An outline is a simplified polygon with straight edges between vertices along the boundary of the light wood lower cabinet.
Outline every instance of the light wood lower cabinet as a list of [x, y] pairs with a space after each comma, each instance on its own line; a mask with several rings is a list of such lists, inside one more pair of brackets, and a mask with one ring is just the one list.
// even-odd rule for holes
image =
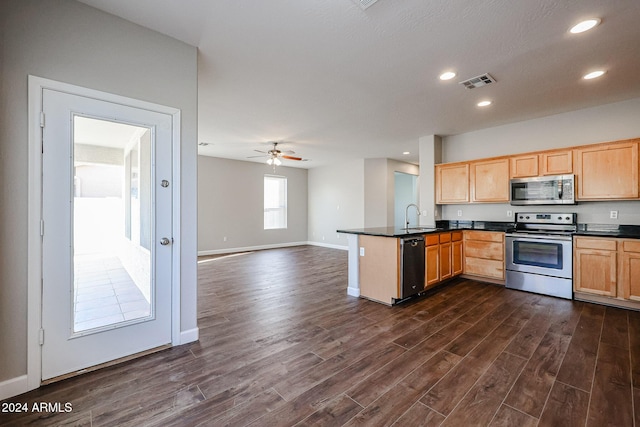
[[623, 239], [576, 236], [574, 240], [574, 290], [576, 298], [590, 300], [597, 302], [631, 308], [640, 309], [640, 239]]
[[425, 289], [440, 282], [440, 269], [439, 260], [440, 256], [439, 249], [439, 238], [437, 234], [425, 236]]
[[620, 269], [619, 274], [620, 286], [623, 298], [636, 301], [640, 301], [640, 240], [631, 240], [627, 239], [619, 242], [620, 258]]
[[505, 277], [504, 252], [504, 232], [499, 232], [472, 230], [464, 230], [464, 274], [503, 281]]
[[574, 291], [606, 296], [613, 297], [617, 296], [617, 244], [615, 239], [599, 238], [587, 238], [577, 236], [574, 240]]
[[456, 231], [436, 234], [430, 234], [425, 236], [425, 288], [431, 287], [443, 281], [458, 275], [462, 273], [462, 232]]

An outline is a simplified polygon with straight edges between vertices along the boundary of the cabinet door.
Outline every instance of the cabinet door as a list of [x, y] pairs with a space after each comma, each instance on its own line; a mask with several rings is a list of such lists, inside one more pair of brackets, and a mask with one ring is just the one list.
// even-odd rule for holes
[[511, 178], [535, 177], [539, 175], [539, 156], [536, 154], [529, 155], [515, 156], [510, 158], [511, 163], [510, 174]]
[[623, 240], [620, 246], [622, 250], [621, 255], [620, 274], [621, 288], [625, 299], [640, 301], [640, 240]]
[[444, 280], [452, 277], [452, 248], [451, 243], [444, 243], [439, 245], [439, 253], [440, 275], [440, 280]]
[[574, 291], [588, 293], [605, 296], [616, 297], [617, 276], [617, 252], [605, 250], [576, 248], [574, 251]]
[[427, 246], [425, 252], [425, 288], [436, 284], [440, 281], [439, 268], [439, 245], [435, 245], [431, 246]]
[[474, 162], [470, 163], [470, 176], [471, 202], [509, 202], [509, 158], [498, 159]]
[[436, 203], [441, 204], [469, 203], [469, 164], [464, 164], [442, 165], [436, 165], [435, 168], [436, 175], [435, 179], [436, 183]]
[[573, 173], [573, 154], [572, 150], [561, 150], [559, 151], [545, 152], [540, 154], [540, 175], [554, 175], [569, 174]]
[[452, 244], [452, 272], [453, 276], [461, 275], [463, 271], [463, 241], [454, 241]]
[[638, 142], [630, 142], [600, 145], [593, 147], [584, 147], [575, 150], [575, 167], [578, 181], [577, 186], [578, 191], [577, 196], [579, 200], [616, 199], [629, 199], [638, 198], [639, 194], [638, 189]]

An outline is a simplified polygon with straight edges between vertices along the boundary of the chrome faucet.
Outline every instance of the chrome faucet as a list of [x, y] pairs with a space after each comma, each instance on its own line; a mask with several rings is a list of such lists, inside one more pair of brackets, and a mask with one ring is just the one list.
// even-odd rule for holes
[[419, 216], [421, 215], [420, 210], [420, 209], [417, 205], [412, 203], [407, 206], [405, 210], [405, 228], [409, 228], [409, 222], [408, 215], [408, 211], [411, 206], [415, 207], [418, 215]]

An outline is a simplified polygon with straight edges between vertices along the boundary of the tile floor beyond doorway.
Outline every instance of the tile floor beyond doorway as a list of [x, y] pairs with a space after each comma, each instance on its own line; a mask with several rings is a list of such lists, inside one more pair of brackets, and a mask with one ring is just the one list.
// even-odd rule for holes
[[75, 282], [76, 292], [74, 301], [75, 327], [76, 332], [83, 331], [125, 321], [146, 317], [150, 315], [150, 305], [122, 264], [116, 256], [107, 256], [84, 255], [75, 257]]

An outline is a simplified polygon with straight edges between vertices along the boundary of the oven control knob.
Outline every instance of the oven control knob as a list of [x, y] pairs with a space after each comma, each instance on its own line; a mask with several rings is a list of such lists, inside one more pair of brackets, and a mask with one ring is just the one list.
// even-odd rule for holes
[[568, 216], [565, 218], [568, 222], [570, 219], [570, 217]]
[[562, 220], [562, 217], [560, 216], [559, 215], [558, 220]]
[[525, 219], [530, 219], [529, 215], [528, 217], [527, 215]]

